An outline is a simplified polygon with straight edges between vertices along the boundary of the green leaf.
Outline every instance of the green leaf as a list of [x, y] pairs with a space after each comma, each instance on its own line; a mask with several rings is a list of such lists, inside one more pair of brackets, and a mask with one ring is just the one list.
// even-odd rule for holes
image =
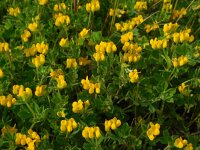
[[22, 111], [21, 109], [17, 115], [23, 120], [24, 120], [28, 119], [32, 117], [32, 115], [29, 111], [28, 109], [24, 108]]
[[172, 103], [174, 102], [173, 98], [172, 98], [176, 92], [176, 88], [171, 88], [161, 93], [160, 96], [161, 99], [166, 101]]
[[154, 106], [152, 105], [149, 106], [149, 111], [152, 113], [154, 113], [156, 110]]
[[91, 38], [92, 42], [97, 43], [101, 41], [102, 36], [102, 32], [100, 31], [96, 31], [98, 32], [92, 32], [91, 34]]
[[129, 123], [124, 123], [122, 126], [115, 130], [115, 132], [119, 137], [123, 138], [127, 138], [130, 134], [131, 129], [128, 124]]

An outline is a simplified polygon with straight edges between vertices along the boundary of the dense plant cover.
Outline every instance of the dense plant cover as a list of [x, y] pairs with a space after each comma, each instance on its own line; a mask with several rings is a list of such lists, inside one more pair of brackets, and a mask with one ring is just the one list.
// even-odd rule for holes
[[200, 21], [200, 0], [194, 0], [73, 0], [2, 0], [0, 4], [0, 125], [1, 132], [0, 143], [0, 149], [25, 149], [29, 150], [40, 149], [84, 149], [88, 150], [115, 149], [166, 149], [182, 149], [187, 150], [200, 149], [200, 55], [199, 25]]

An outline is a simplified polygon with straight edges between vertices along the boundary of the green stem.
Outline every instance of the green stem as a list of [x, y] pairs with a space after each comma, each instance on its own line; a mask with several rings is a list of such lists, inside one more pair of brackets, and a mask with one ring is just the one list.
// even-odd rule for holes
[[30, 106], [26, 101], [27, 100], [23, 100], [30, 112], [32, 113], [33, 117], [34, 118], [35, 118], [35, 114], [33, 110]]
[[90, 11], [89, 15], [87, 28], [89, 28], [90, 23], [91, 19], [91, 16], [92, 12]]

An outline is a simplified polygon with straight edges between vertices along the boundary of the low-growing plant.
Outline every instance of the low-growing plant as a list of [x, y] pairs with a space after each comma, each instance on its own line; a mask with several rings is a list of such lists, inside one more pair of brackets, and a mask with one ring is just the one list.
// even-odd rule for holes
[[0, 1], [0, 127], [1, 131], [0, 144], [0, 149], [25, 149], [29, 150], [40, 149], [84, 149], [88, 150], [115, 149], [130, 150], [149, 149], [182, 149], [187, 150], [200, 149], [200, 55], [199, 25], [200, 21], [200, 0], [82, 0], [24, 0], [20, 1], [10, 0]]

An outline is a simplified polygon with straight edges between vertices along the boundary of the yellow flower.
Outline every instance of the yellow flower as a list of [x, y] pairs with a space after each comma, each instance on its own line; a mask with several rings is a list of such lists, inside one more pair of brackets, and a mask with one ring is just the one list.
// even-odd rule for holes
[[118, 128], [120, 125], [121, 127], [121, 121], [115, 117], [114, 118], [110, 120], [106, 120], [104, 124], [105, 128], [106, 133], [107, 132], [111, 130], [111, 129], [114, 130]]
[[87, 109], [88, 108], [90, 104], [89, 100], [86, 100], [84, 103], [84, 108]]
[[64, 75], [59, 75], [57, 79], [56, 77], [57, 85], [57, 87], [60, 89], [62, 89], [66, 87], [67, 85], [67, 84], [64, 78]]
[[32, 32], [35, 32], [37, 30], [38, 24], [35, 22], [31, 23], [28, 25], [28, 27]]
[[27, 30], [24, 30], [24, 32], [21, 36], [22, 40], [25, 42], [27, 42], [29, 37], [31, 37], [31, 33]]
[[188, 63], [188, 59], [187, 56], [180, 56], [178, 59], [179, 66], [182, 66]]
[[75, 120], [73, 119], [75, 118], [71, 118], [68, 120], [61, 120], [61, 123], [60, 128], [61, 132], [68, 132], [68, 133], [72, 132], [72, 129], [73, 131], [76, 127], [77, 129], [77, 124]]
[[93, 12], [98, 11], [100, 8], [100, 4], [98, 0], [92, 0], [91, 3], [87, 3], [86, 6], [86, 11], [88, 12], [92, 11]]
[[99, 83], [95, 83], [94, 87], [95, 85], [95, 91], [98, 95], [100, 92], [100, 88], [101, 84]]
[[115, 14], [114, 8], [113, 10], [112, 7], [109, 11], [109, 15], [112, 16], [116, 15]]
[[134, 4], [134, 9], [138, 11], [145, 10], [147, 10], [147, 2], [137, 1], [135, 5]]
[[99, 127], [87, 127], [87, 126], [83, 129], [82, 134], [82, 136], [86, 139], [90, 138], [91, 139], [95, 138], [99, 138], [101, 135]]
[[31, 96], [32, 98], [32, 90], [29, 88], [25, 88], [25, 91], [23, 91], [22, 96], [21, 96], [23, 100], [26, 100], [30, 98]]
[[33, 44], [31, 48], [24, 49], [24, 54], [25, 52], [26, 57], [34, 56], [37, 52], [35, 46], [35, 44]]
[[67, 58], [66, 63], [66, 67], [69, 68], [73, 67], [76, 68], [77, 66], [77, 64], [76, 59], [72, 58]]
[[66, 3], [61, 3], [59, 4], [55, 4], [54, 7], [54, 11], [59, 11], [60, 10], [61, 11], [66, 9], [67, 8], [65, 4]]
[[90, 12], [91, 8], [91, 3], [87, 3], [86, 6], [86, 11], [89, 12]]
[[64, 111], [59, 111], [58, 113], [57, 111], [57, 116], [65, 118], [66, 115]]
[[7, 10], [9, 14], [9, 15], [17, 17], [16, 16], [21, 13], [21, 11], [19, 7], [14, 8], [10, 7], [12, 8], [8, 8], [8, 10]]
[[135, 83], [139, 78], [137, 69], [135, 69], [129, 73], [130, 82], [133, 83]]
[[45, 92], [46, 86], [47, 85], [40, 85], [42, 86], [37, 86], [35, 91], [35, 95], [39, 97], [39, 96], [43, 96], [44, 95], [46, 91]]
[[81, 57], [78, 59], [80, 67], [81, 66], [85, 66], [89, 64], [90, 64], [90, 60], [88, 60], [88, 55], [87, 57], [83, 58], [85, 57]]
[[40, 53], [44, 55], [46, 55], [46, 54], [48, 50], [48, 44], [46, 44], [43, 42], [39, 43], [38, 42], [35, 46], [35, 50]]
[[39, 4], [42, 5], [43, 5], [47, 4], [48, 0], [39, 0]]
[[63, 38], [62, 38], [59, 43], [59, 44], [61, 47], [65, 47], [67, 43], [67, 39]]
[[192, 143], [191, 143], [187, 144], [187, 146], [183, 149], [186, 150], [193, 150], [193, 146]]
[[3, 78], [4, 74], [3, 70], [0, 68], [0, 78]]
[[152, 24], [154, 25], [145, 25], [145, 27], [143, 28], [145, 28], [147, 33], [148, 33], [159, 28], [159, 26], [157, 22], [156, 21]]
[[11, 134], [12, 136], [12, 134], [17, 132], [17, 129], [14, 127], [16, 127], [16, 123], [13, 127], [9, 126], [5, 126], [1, 129], [2, 135], [0, 136], [4, 137], [4, 134], [7, 133]]
[[35, 140], [35, 142], [40, 142], [40, 137], [37, 132], [36, 132], [31, 129], [29, 129], [28, 132], [28, 134], [32, 140]]
[[176, 23], [174, 24], [170, 22], [171, 23], [164, 24], [163, 29], [164, 34], [167, 35], [168, 35], [173, 32], [179, 27], [178, 23]]
[[183, 8], [180, 9], [182, 10], [174, 10], [173, 13], [173, 19], [179, 18], [180, 19], [185, 15], [187, 14], [187, 10], [183, 7]]
[[55, 19], [55, 24], [56, 26], [60, 26], [64, 24], [64, 22], [67, 26], [70, 22], [70, 17], [67, 15], [65, 15], [61, 13], [57, 14], [55, 16], [56, 21]]
[[186, 142], [188, 141], [184, 139], [183, 141], [182, 137], [179, 138], [177, 138], [174, 143], [174, 146], [178, 148], [182, 148], [186, 145], [187, 145], [188, 142]]
[[167, 41], [167, 39], [159, 40], [156, 38], [155, 39], [151, 39], [150, 42], [150, 44], [153, 49], [157, 49], [166, 48], [167, 46], [168, 39]]
[[0, 52], [5, 52], [9, 51], [9, 44], [6, 42], [2, 43], [0, 43]]
[[38, 55], [40, 56], [36, 56], [36, 57], [32, 59], [32, 63], [34, 64], [36, 68], [38, 68], [45, 63], [45, 56], [42, 54]]
[[181, 84], [178, 88], [179, 92], [182, 94], [184, 94], [186, 89], [187, 85], [184, 84], [186, 83], [181, 83]]
[[25, 134], [17, 133], [16, 134], [15, 143], [18, 145], [25, 145], [26, 143], [27, 136]]
[[84, 29], [79, 33], [79, 38], [84, 38], [88, 33], [89, 29], [87, 30], [86, 28], [82, 28]]
[[157, 122], [155, 125], [151, 122], [150, 123], [150, 127], [147, 131], [146, 133], [148, 137], [151, 141], [154, 140], [155, 137], [160, 134], [160, 126]]
[[115, 27], [117, 31], [120, 31], [122, 27], [120, 23], [115, 23]]
[[78, 102], [73, 102], [72, 105], [72, 111], [75, 113], [80, 113], [83, 109], [83, 103], [81, 99], [79, 99]]

